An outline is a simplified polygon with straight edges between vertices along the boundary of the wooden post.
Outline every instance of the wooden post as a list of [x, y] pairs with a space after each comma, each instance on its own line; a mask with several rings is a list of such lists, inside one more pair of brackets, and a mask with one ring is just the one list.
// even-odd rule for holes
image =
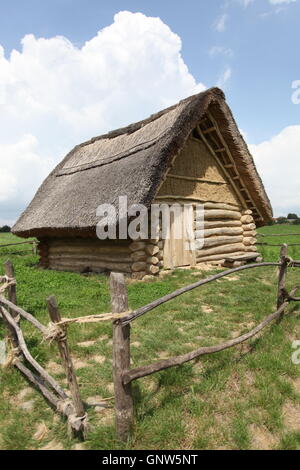
[[[122, 374], [130, 369], [130, 324], [123, 326], [120, 321], [113, 322], [113, 370], [115, 397], [116, 427], [117, 435], [120, 440], [125, 441], [129, 438], [133, 425], [133, 420], [134, 416], [133, 409], [133, 401], [131, 384], [124, 385], [122, 379]], [[124, 275], [119, 273], [111, 273], [110, 278], [110, 285], [112, 312], [117, 313], [128, 311], [128, 295]]]
[[[66, 331], [62, 329], [62, 334], [57, 336], [56, 339], [58, 346], [63, 365], [66, 373], [68, 384], [71, 394], [77, 418], [81, 418], [85, 417], [85, 409], [82, 401], [80, 396], [80, 392], [76, 376], [74, 369], [68, 344], [67, 340]], [[61, 321], [61, 316], [59, 312], [56, 300], [54, 296], [47, 298], [48, 310], [50, 318], [53, 323], [57, 323]], [[85, 434], [87, 423], [86, 419], [83, 419], [81, 431]]]
[[[288, 246], [287, 244], [283, 244], [280, 251], [280, 259], [281, 265], [279, 269], [278, 286], [277, 306], [278, 310], [283, 303], [284, 303], [286, 294], [285, 287], [286, 277], [287, 273], [288, 259]], [[284, 315], [284, 311], [283, 311], [280, 316], [278, 320], [279, 323], [282, 319]]]
[[[8, 331], [8, 338], [10, 339], [11, 343], [15, 349], [17, 349], [19, 345], [18, 339], [16, 333], [14, 329], [10, 327], [10, 325], [6, 323], [6, 324]], [[11, 261], [7, 260], [4, 264], [5, 273], [7, 277], [11, 279], [15, 278], [15, 273], [13, 265]], [[7, 296], [9, 301], [10, 301], [16, 305], [17, 304], [16, 285], [13, 285], [8, 287], [7, 292]], [[17, 323], [19, 322], [19, 318], [17, 313], [13, 310], [12, 309], [8, 309], [9, 312], [13, 318]]]
[[[11, 261], [9, 260], [4, 263], [5, 273], [10, 279], [15, 278], [15, 273], [13, 265]], [[17, 305], [16, 286], [17, 285], [13, 285], [8, 288], [8, 300], [9, 300], [16, 305]], [[12, 315], [14, 319], [18, 315], [14, 312], [12, 312], [11, 315]]]

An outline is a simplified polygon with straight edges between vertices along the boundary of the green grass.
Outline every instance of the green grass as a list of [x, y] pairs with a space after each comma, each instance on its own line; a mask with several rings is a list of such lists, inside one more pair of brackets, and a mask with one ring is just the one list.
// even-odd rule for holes
[[[161, 372], [134, 382], [136, 425], [131, 441], [125, 444], [116, 441], [114, 427], [113, 400], [107, 402], [108, 407], [99, 412], [89, 406], [89, 415], [92, 429], [84, 445], [85, 449], [222, 449], [242, 449], [265, 448], [300, 449], [299, 433], [300, 382], [300, 366], [292, 363], [292, 341], [300, 338], [300, 306], [291, 303], [288, 315], [280, 325], [273, 324], [259, 336], [241, 346], [202, 358], [182, 366]], [[162, 358], [184, 353], [205, 345], [212, 345], [246, 332], [276, 308], [276, 269], [271, 267], [245, 271], [192, 291], [156, 309], [133, 323], [131, 333], [133, 367], [141, 366]], [[16, 269], [18, 303], [45, 324], [49, 321], [45, 299], [53, 293], [56, 297], [63, 317], [73, 317], [110, 311], [108, 279], [101, 275], [86, 276], [70, 273], [41, 270], [36, 267], [38, 259], [30, 253], [12, 255], [0, 249], [0, 274], [3, 274], [3, 264], [9, 256]], [[68, 437], [66, 423], [54, 414], [37, 391], [29, 387], [19, 372], [12, 368], [0, 369], [0, 449], [40, 449], [47, 445], [71, 449], [78, 443]], [[83, 400], [93, 397], [109, 398], [113, 396], [112, 381], [112, 324], [96, 324], [74, 325], [69, 328], [68, 335], [73, 357], [78, 367], [77, 373]], [[130, 308], [136, 308], [178, 288], [206, 277], [209, 273], [193, 270], [177, 270], [154, 282], [128, 282]], [[60, 362], [56, 346], [42, 342], [38, 332], [23, 320], [22, 326], [31, 354], [65, 386], [65, 375], [52, 364]], [[290, 269], [288, 279], [289, 288], [299, 284], [300, 271]], [[279, 248], [266, 247], [265, 259], [278, 260]], [[11, 234], [0, 234], [0, 244], [16, 239]], [[34, 435], [41, 424], [46, 429], [39, 441]], [[279, 227], [267, 227], [259, 230], [273, 232]], [[276, 243], [285, 242], [285, 238], [275, 237]], [[85, 347], [77, 343], [95, 341]], [[298, 251], [291, 255], [300, 259]], [[5, 334], [0, 328], [0, 336]]]

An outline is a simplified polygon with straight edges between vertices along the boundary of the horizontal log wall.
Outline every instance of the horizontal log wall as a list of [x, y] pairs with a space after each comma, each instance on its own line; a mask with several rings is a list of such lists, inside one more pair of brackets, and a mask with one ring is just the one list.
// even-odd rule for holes
[[[90, 271], [99, 273], [112, 271], [121, 272], [127, 274], [131, 273], [132, 260], [128, 241], [102, 241], [97, 239], [79, 238], [62, 238], [58, 239], [52, 239], [48, 240], [47, 245], [48, 249], [47, 256], [48, 268], [63, 271], [86, 272]], [[45, 266], [45, 256], [41, 264]]]
[[[197, 264], [207, 262], [215, 264], [224, 264], [225, 260], [228, 256], [237, 257], [247, 254], [255, 253], [257, 251], [256, 246], [256, 228], [251, 210], [243, 210], [242, 208], [226, 204], [214, 203], [204, 203], [204, 222], [197, 218], [197, 213], [195, 213], [195, 228], [196, 248], [198, 244], [198, 247], [196, 254]], [[204, 240], [201, 239], [204, 235]]]

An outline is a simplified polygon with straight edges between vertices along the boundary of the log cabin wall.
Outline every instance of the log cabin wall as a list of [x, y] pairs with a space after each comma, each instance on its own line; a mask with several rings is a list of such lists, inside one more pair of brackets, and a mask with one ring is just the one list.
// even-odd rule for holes
[[102, 241], [98, 239], [86, 238], [53, 238], [40, 241], [39, 249], [41, 260], [41, 266], [47, 268], [62, 271], [87, 272], [90, 271], [98, 273], [112, 271], [121, 272], [125, 274], [130, 274], [132, 265], [131, 252], [129, 248], [129, 242], [125, 240], [112, 240]]

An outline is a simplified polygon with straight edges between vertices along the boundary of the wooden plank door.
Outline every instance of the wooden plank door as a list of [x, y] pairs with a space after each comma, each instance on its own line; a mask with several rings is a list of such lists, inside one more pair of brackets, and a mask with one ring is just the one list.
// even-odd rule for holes
[[[194, 266], [196, 263], [196, 258], [194, 249], [193, 240], [191, 240], [189, 235], [193, 229], [192, 222], [193, 224], [193, 219], [190, 214], [182, 210], [180, 213], [171, 211], [170, 216], [170, 224], [167, 231], [167, 238], [164, 243], [164, 269], [172, 269], [177, 267], [190, 266]], [[181, 234], [181, 238], [178, 239], [178, 234]], [[191, 205], [191, 211], [193, 211], [193, 207]]]

